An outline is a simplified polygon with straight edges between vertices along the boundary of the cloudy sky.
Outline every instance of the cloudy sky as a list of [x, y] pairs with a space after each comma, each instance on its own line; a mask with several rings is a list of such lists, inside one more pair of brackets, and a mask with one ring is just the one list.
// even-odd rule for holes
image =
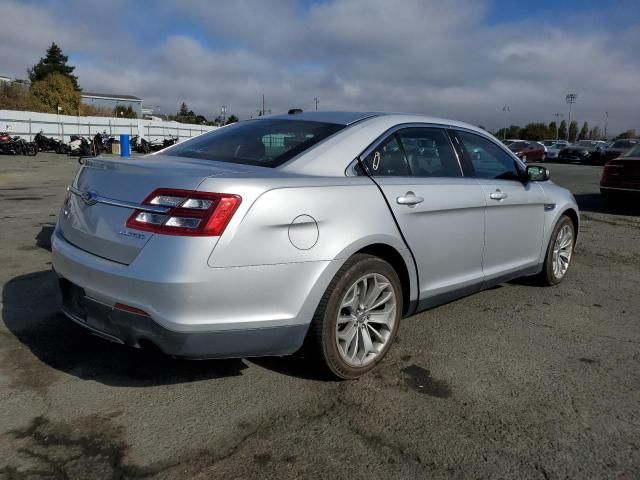
[[318, 96], [320, 109], [395, 111], [427, 113], [497, 128], [503, 124], [502, 105], [510, 106], [509, 123], [553, 120], [555, 112], [567, 115], [566, 92], [578, 93], [574, 119], [602, 125], [608, 110], [610, 132], [640, 127], [640, 0], [436, 0], [244, 0], [224, 1], [198, 0], [131, 2], [124, 0], [0, 0], [0, 74], [25, 78], [27, 67], [38, 61], [52, 40], [59, 44], [75, 66], [81, 87], [85, 90], [136, 95], [144, 99], [145, 106], [171, 114], [183, 100], [196, 112], [213, 117], [223, 104], [243, 119], [256, 114], [264, 92], [267, 107], [276, 113], [295, 106], [311, 110]]

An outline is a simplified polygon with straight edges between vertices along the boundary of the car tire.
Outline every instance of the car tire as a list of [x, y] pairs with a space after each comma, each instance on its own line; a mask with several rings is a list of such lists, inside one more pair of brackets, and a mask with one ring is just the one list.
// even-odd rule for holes
[[575, 228], [571, 219], [564, 214], [558, 221], [554, 228], [547, 247], [543, 268], [539, 278], [543, 284], [550, 286], [558, 284], [565, 278], [569, 268], [575, 244]]
[[[393, 267], [379, 257], [363, 254], [355, 254], [338, 271], [329, 285], [318, 306], [310, 326], [306, 344], [308, 353], [321, 369], [341, 379], [355, 379], [372, 370], [387, 353], [396, 335], [402, 314], [403, 300], [401, 284], [397, 273]], [[375, 308], [375, 304], [388, 297], [387, 301]], [[371, 294], [371, 301], [367, 303], [368, 294]]]

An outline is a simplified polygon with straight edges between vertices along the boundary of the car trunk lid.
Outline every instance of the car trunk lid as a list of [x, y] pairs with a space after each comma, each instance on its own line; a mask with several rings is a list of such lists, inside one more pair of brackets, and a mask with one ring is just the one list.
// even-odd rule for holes
[[194, 191], [204, 179], [212, 177], [238, 176], [246, 173], [243, 166], [222, 164], [215, 162], [157, 155], [131, 160], [108, 159], [100, 158], [86, 160], [80, 169], [71, 187], [59, 219], [59, 224], [63, 237], [73, 245], [92, 254], [123, 264], [130, 264], [154, 234], [150, 232], [126, 228], [127, 220], [135, 209], [150, 193], [159, 188], [169, 188]]

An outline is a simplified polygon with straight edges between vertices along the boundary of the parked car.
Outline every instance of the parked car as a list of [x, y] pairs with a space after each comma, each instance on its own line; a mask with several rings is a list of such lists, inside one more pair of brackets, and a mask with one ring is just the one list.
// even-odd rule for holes
[[564, 141], [558, 141], [546, 147], [546, 160], [554, 160], [558, 159], [559, 152], [568, 146], [568, 142]]
[[337, 112], [309, 112], [247, 120], [218, 129], [131, 162], [115, 158], [87, 158], [68, 190], [52, 239], [52, 264], [60, 280], [65, 315], [101, 337], [138, 348], [154, 344], [169, 355], [193, 358], [237, 357], [293, 354], [305, 343], [306, 354], [340, 378], [356, 378], [373, 368], [388, 352], [402, 318], [520, 276], [535, 275], [548, 286], [562, 282], [569, 267], [579, 226], [578, 206], [570, 192], [548, 181], [548, 170], [540, 166], [527, 166], [490, 134], [472, 125], [417, 115]]
[[602, 152], [600, 159], [602, 163], [606, 163], [608, 161], [618, 157], [625, 153], [629, 151], [633, 148], [640, 143], [640, 139], [621, 139], [615, 141], [610, 145], [605, 148]]
[[601, 141], [587, 140], [581, 140], [559, 151], [558, 160], [564, 162], [594, 163], [599, 161], [600, 155], [605, 146], [605, 142]]
[[640, 198], [640, 144], [636, 144], [633, 148], [617, 158], [608, 161], [604, 166], [600, 183], [600, 193], [609, 201], [615, 202], [625, 197], [635, 197], [636, 199]]
[[525, 163], [532, 161], [545, 161], [545, 147], [540, 143], [532, 141], [517, 141], [508, 145], [508, 148], [519, 158]]

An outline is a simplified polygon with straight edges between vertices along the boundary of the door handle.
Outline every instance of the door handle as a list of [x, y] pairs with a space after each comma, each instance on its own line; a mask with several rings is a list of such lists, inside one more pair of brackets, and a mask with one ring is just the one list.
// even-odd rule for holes
[[494, 192], [490, 194], [490, 198], [494, 200], [502, 200], [508, 197], [508, 195], [498, 189]]
[[415, 206], [415, 205], [424, 202], [424, 197], [416, 196], [413, 192], [409, 191], [404, 196], [400, 196], [396, 198], [397, 203], [401, 205]]

